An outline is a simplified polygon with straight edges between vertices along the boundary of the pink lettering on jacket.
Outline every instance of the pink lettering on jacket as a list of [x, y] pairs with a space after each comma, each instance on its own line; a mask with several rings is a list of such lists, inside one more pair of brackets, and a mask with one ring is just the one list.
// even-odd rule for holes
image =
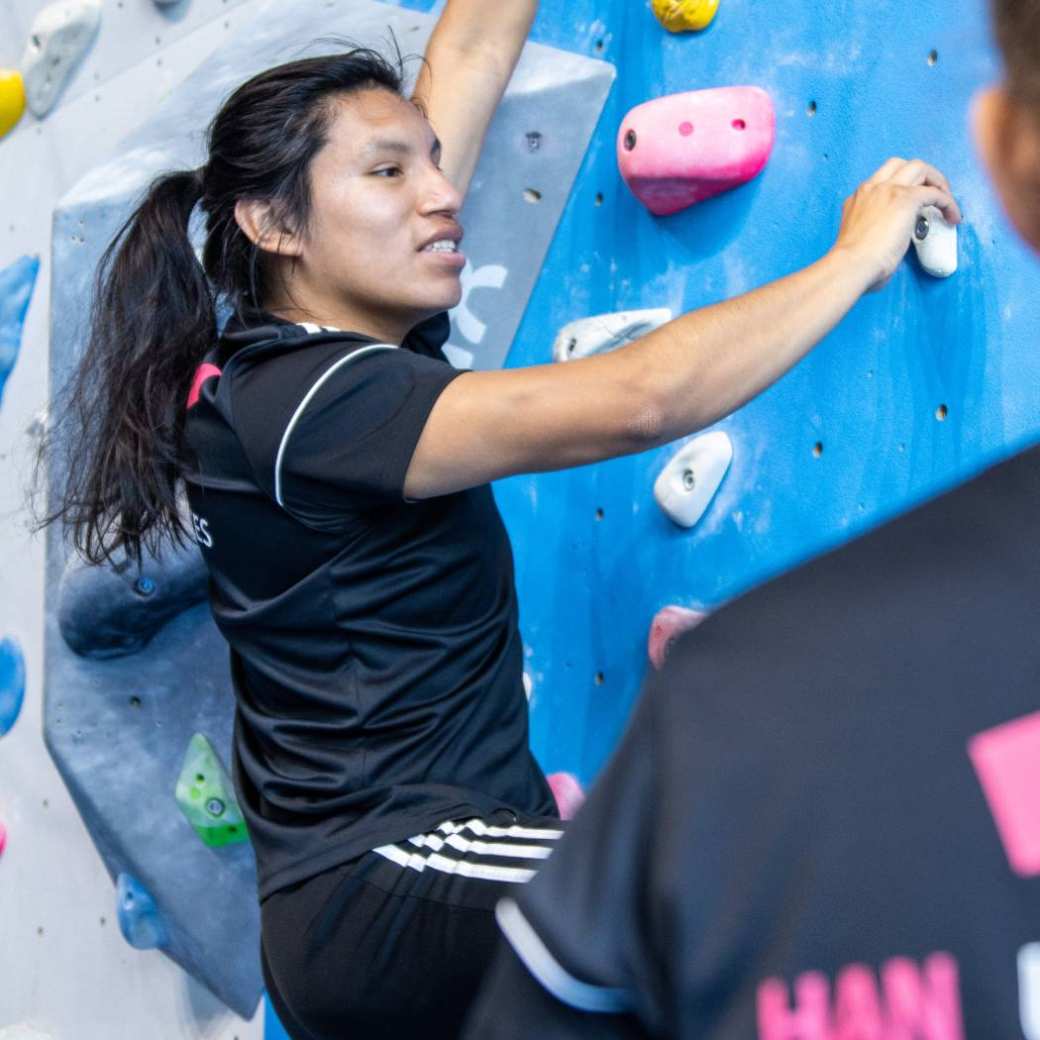
[[1036, 796], [1040, 788], [1040, 711], [979, 733], [968, 741], [968, 751], [990, 809], [1011, 868], [1022, 877], [1040, 875], [1040, 799]]
[[818, 972], [806, 972], [795, 979], [793, 1003], [785, 982], [777, 977], [765, 980], [758, 986], [757, 1013], [759, 1040], [965, 1040], [956, 960], [947, 953], [934, 953], [925, 960], [922, 968], [908, 958], [894, 958], [883, 963], [879, 977], [865, 964], [852, 964], [842, 969], [837, 976], [832, 997], [827, 977]]
[[199, 366], [194, 375], [187, 400], [187, 409], [192, 408], [198, 401], [203, 383], [209, 378], [221, 376], [221, 369], [214, 365], [209, 363], [204, 363]]

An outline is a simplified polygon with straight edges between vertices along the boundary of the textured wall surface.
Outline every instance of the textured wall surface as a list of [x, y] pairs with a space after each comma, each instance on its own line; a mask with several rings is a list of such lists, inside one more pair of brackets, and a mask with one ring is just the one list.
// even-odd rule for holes
[[[611, 63], [617, 74], [542, 266], [513, 342], [493, 345], [509, 366], [548, 363], [556, 330], [579, 317], [613, 311], [669, 306], [677, 315], [750, 289], [816, 260], [832, 244], [843, 198], [890, 155], [925, 157], [947, 172], [967, 218], [960, 237], [960, 271], [946, 282], [934, 281], [909, 258], [886, 291], [866, 298], [814, 353], [762, 397], [718, 424], [733, 439], [734, 461], [703, 521], [689, 531], [673, 526], [653, 502], [653, 482], [678, 445], [574, 471], [504, 480], [495, 489], [513, 539], [532, 699], [532, 741], [542, 766], [592, 780], [617, 740], [645, 673], [649, 620], [665, 604], [713, 608], [770, 575], [861, 531], [1035, 438], [1040, 296], [1023, 247], [1014, 239], [975, 157], [966, 122], [970, 96], [996, 71], [982, 0], [858, 0], [771, 6], [760, 0], [723, 0], [714, 24], [701, 34], [671, 36], [658, 25], [644, 0], [544, 0], [531, 41]], [[0, 1027], [28, 1021], [56, 1039], [279, 1037], [271, 1010], [245, 1023], [178, 966], [154, 951], [132, 950], [117, 932], [113, 878], [43, 744], [44, 539], [30, 540], [23, 530], [22, 488], [30, 467], [32, 421], [47, 402], [50, 341], [51, 300], [83, 286], [52, 286], [51, 223], [55, 205], [92, 170], [116, 157], [126, 136], [145, 127], [171, 95], [216, 49], [239, 40], [263, 6], [258, 0], [182, 0], [160, 11], [148, 0], [105, 0], [101, 33], [51, 113], [41, 122], [28, 115], [0, 144], [0, 271], [26, 256], [39, 256], [41, 268], [0, 410], [1, 638], [13, 638], [25, 653], [26, 699], [17, 722], [0, 739], [0, 820], [9, 837], [0, 859]], [[771, 162], [755, 182], [671, 217], [652, 217], [620, 182], [613, 148], [618, 125], [629, 108], [662, 94], [745, 83], [768, 90], [777, 112], [777, 141]], [[16, 66], [39, 0], [11, 0], [0, 7], [0, 65]], [[205, 615], [195, 607], [155, 639], [148, 675], [170, 668], [160, 654]], [[547, 110], [536, 129], [549, 151], [572, 132]], [[408, 0], [395, 6], [436, 14], [442, 3]]]
[[[533, 743], [545, 769], [570, 769], [588, 782], [616, 742], [645, 671], [647, 633], [652, 616], [666, 604], [715, 607], [776, 572], [839, 543], [978, 469], [1040, 432], [1035, 403], [1040, 364], [1040, 302], [1034, 265], [1008, 226], [974, 153], [967, 124], [970, 96], [998, 70], [982, 0], [944, 0], [771, 4], [755, 0], [723, 0], [713, 25], [704, 33], [673, 36], [662, 30], [644, 3], [578, 1], [544, 7], [533, 38], [601, 54], [616, 65], [619, 76], [507, 363], [516, 366], [547, 361], [555, 329], [584, 314], [668, 305], [677, 315], [751, 289], [817, 260], [833, 243], [844, 199], [889, 156], [922, 157], [945, 170], [967, 218], [960, 235], [960, 272], [943, 282], [923, 274], [912, 253], [885, 291], [865, 297], [831, 336], [771, 390], [717, 425], [732, 438], [735, 459], [701, 524], [687, 531], [667, 521], [653, 501], [652, 484], [678, 445], [565, 473], [510, 479], [496, 489], [517, 549], [522, 622], [533, 681]], [[673, 216], [654, 218], [631, 196], [618, 174], [613, 140], [625, 112], [650, 98], [681, 91], [742, 83], [769, 91], [777, 112], [777, 140], [771, 161], [757, 181]]]

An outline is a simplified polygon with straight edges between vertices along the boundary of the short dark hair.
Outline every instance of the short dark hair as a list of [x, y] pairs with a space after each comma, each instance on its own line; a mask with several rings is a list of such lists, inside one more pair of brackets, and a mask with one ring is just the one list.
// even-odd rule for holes
[[1002, 51], [1005, 62], [1008, 88], [1011, 94], [1021, 101], [1034, 106], [1040, 118], [1040, 0], [991, 0], [997, 41]]

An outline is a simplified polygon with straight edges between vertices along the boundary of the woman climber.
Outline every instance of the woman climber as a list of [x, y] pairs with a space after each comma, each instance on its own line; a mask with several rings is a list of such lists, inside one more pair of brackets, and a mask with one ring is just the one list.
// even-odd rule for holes
[[[884, 283], [905, 256], [920, 210], [934, 204], [954, 223], [960, 217], [943, 175], [922, 161], [890, 160], [847, 201], [834, 248], [802, 271], [735, 299], [685, 315], [612, 353], [563, 364], [498, 371], [457, 371], [444, 357], [449, 311], [461, 299], [460, 211], [486, 132], [536, 14], [537, 0], [503, 0], [490, 20], [483, 0], [446, 0], [411, 97], [404, 93], [402, 67], [363, 47], [297, 60], [260, 73], [233, 91], [210, 124], [204, 165], [159, 177], [109, 246], [98, 268], [90, 333], [66, 409], [51, 432], [69, 455], [67, 482], [44, 523], [62, 520], [81, 553], [95, 563], [193, 534], [209, 567], [211, 612], [228, 643], [236, 705], [232, 774], [257, 857], [264, 977], [277, 1012], [294, 1038], [456, 1036], [496, 941], [493, 906], [508, 887], [528, 880], [562, 834], [551, 792], [530, 750], [511, 546], [489, 486], [505, 475], [573, 467], [657, 447], [712, 424], [772, 384], [835, 326], [863, 293]], [[205, 245], [197, 259], [187, 230], [196, 205], [205, 217]]]

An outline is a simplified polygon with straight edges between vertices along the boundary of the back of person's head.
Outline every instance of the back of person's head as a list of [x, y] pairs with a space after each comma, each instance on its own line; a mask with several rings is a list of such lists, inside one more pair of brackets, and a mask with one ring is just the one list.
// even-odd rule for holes
[[[185, 404], [194, 372], [217, 337], [217, 301], [232, 309], [263, 306], [273, 270], [235, 219], [237, 200], [263, 200], [274, 227], [306, 231], [312, 210], [310, 164], [327, 141], [337, 101], [361, 91], [381, 88], [402, 97], [404, 75], [399, 51], [395, 65], [371, 49], [355, 47], [343, 53], [297, 60], [260, 73], [233, 91], [208, 127], [208, 157], [203, 167], [158, 176], [102, 255], [96, 272], [87, 345], [40, 445], [36, 474], [38, 492], [43, 466], [60, 444], [67, 473], [55, 500], [37, 514], [36, 529], [62, 519], [81, 555], [98, 564], [117, 548], [138, 559], [143, 546], [154, 550], [166, 536], [180, 543], [187, 534], [178, 506], [179, 466], [182, 459]], [[189, 221], [197, 204], [205, 217], [205, 242], [198, 258], [189, 236]]]
[[982, 92], [976, 102], [973, 119], [976, 139], [983, 157], [1010, 218], [1027, 242], [1040, 252], [1040, 0], [991, 0], [995, 34], [1004, 58], [1005, 74], [1001, 83]]

